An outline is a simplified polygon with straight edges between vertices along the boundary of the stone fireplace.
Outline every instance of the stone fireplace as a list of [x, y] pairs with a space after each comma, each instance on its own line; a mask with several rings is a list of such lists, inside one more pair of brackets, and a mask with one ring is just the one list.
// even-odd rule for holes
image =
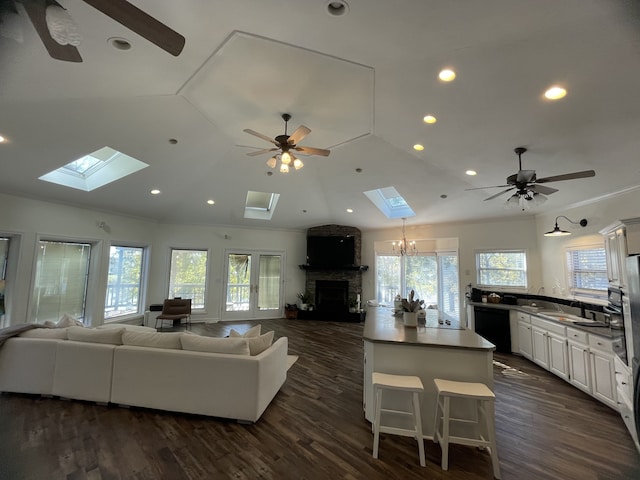
[[361, 231], [354, 227], [335, 225], [325, 225], [311, 228], [307, 231], [307, 236], [354, 236], [354, 254], [355, 264], [343, 267], [328, 267], [324, 268], [307, 265], [300, 265], [306, 272], [305, 288], [309, 293], [315, 307], [313, 312], [299, 312], [299, 318], [320, 319], [343, 321], [360, 321], [360, 314], [349, 314], [349, 301], [356, 298], [362, 291], [362, 275], [369, 267], [361, 265]]

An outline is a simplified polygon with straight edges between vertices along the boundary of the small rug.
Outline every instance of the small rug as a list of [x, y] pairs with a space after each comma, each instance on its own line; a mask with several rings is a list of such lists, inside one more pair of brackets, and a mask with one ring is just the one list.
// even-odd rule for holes
[[298, 359], [299, 357], [296, 355], [288, 355], [287, 358], [287, 370], [289, 370], [295, 363]]
[[510, 366], [500, 362], [493, 360], [493, 365], [498, 368], [502, 369], [501, 373], [506, 376], [515, 377], [519, 377], [524, 378], [529, 376], [528, 374]]

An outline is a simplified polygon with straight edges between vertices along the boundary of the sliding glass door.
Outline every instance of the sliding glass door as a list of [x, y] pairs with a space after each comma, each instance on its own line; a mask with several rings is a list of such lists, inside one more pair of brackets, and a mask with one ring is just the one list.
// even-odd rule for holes
[[282, 280], [283, 252], [242, 251], [227, 251], [225, 255], [225, 295], [223, 306], [222, 318], [226, 320], [264, 318], [278, 318], [283, 316], [282, 299]]

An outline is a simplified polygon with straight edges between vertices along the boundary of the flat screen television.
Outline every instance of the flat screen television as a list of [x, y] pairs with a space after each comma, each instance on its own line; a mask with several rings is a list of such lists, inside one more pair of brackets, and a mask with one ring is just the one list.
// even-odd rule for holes
[[315, 267], [336, 267], [353, 266], [355, 263], [355, 238], [352, 236], [309, 236], [307, 239], [307, 265]]

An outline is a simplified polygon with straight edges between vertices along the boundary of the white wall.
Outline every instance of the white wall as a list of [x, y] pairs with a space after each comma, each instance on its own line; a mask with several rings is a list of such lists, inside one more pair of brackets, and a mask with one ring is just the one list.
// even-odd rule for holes
[[[11, 244], [9, 280], [6, 291], [7, 323], [15, 324], [28, 321], [30, 314], [28, 302], [32, 286], [37, 244], [40, 239], [85, 241], [94, 244], [92, 267], [96, 270], [95, 282], [90, 285], [91, 309], [87, 311], [87, 319], [91, 325], [103, 324], [103, 308], [106, 292], [109, 248], [112, 243], [148, 246], [151, 254], [147, 297], [144, 301], [145, 307], [152, 303], [161, 303], [167, 294], [168, 286], [170, 248], [208, 248], [211, 256], [211, 275], [207, 300], [208, 310], [200, 319], [219, 319], [222, 294], [223, 253], [226, 248], [285, 251], [284, 290], [284, 303], [296, 303], [296, 294], [304, 285], [304, 271], [297, 266], [304, 263], [306, 255], [306, 231], [297, 231], [173, 225], [161, 224], [152, 221], [7, 195], [0, 193], [0, 235], [15, 236], [17, 241]], [[98, 228], [99, 222], [105, 222], [105, 228]]]
[[[407, 240], [450, 239], [458, 239], [461, 302], [467, 284], [471, 283], [476, 284], [475, 250], [480, 249], [497, 249], [502, 248], [526, 250], [528, 261], [528, 273], [529, 291], [537, 291], [542, 283], [535, 216], [515, 216], [503, 219], [486, 220], [474, 222], [416, 226], [406, 226], [406, 234]], [[375, 298], [375, 272], [374, 263], [375, 259], [374, 242], [398, 240], [401, 236], [401, 229], [396, 227], [392, 229], [365, 231], [362, 237], [362, 263], [370, 266], [369, 271], [363, 274], [363, 296], [365, 300]]]
[[[541, 214], [536, 217], [537, 227], [537, 236], [541, 239], [539, 243], [542, 273], [542, 281], [547, 295], [569, 298], [565, 268], [564, 249], [568, 246], [572, 246], [592, 244], [604, 245], [604, 240], [599, 231], [619, 219], [640, 217], [640, 188], [625, 193], [607, 197], [591, 202], [546, 214]], [[576, 222], [583, 218], [587, 219], [588, 223], [586, 227], [574, 225], [562, 218], [558, 220], [559, 228], [572, 232], [571, 236], [557, 237], [544, 237], [543, 233], [553, 229], [557, 215], [563, 215]], [[562, 292], [554, 291], [556, 280], [559, 281]]]

